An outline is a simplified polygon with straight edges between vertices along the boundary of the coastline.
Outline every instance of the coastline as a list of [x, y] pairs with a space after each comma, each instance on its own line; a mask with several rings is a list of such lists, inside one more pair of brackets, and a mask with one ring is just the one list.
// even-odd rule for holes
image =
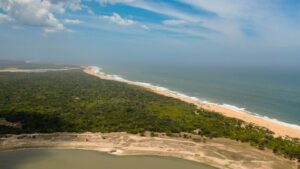
[[66, 68], [50, 69], [27, 69], [11, 68], [6, 68], [4, 69], [0, 69], [0, 73], [6, 72], [13, 73], [33, 73], [37, 72], [35, 73], [44, 72], [59, 71], [65, 71], [78, 69], [80, 68]]
[[201, 101], [196, 98], [194, 98], [183, 95], [178, 94], [161, 87], [154, 86], [147, 83], [137, 82], [126, 80], [114, 75], [109, 75], [102, 73], [98, 67], [89, 66], [83, 68], [85, 73], [107, 80], [112, 80], [122, 82], [129, 84], [138, 86], [143, 87], [151, 91], [164, 96], [171, 97], [178, 99], [182, 101], [196, 105], [198, 108], [202, 108], [209, 111], [217, 112], [225, 116], [240, 119], [246, 122], [255, 124], [255, 125], [267, 128], [274, 132], [275, 136], [280, 136], [287, 137], [285, 136], [296, 138], [300, 138], [300, 128], [296, 127], [291, 127], [283, 124], [283, 122], [275, 122], [266, 118], [258, 116], [243, 112], [237, 109], [234, 109], [225, 105], [220, 105], [212, 103], [209, 103]]
[[[286, 159], [281, 156], [274, 156], [271, 151], [262, 151], [250, 146], [249, 144], [243, 143], [228, 139], [223, 138], [211, 139], [195, 135], [188, 135], [188, 138], [183, 138], [184, 133], [175, 137], [169, 137], [162, 133], [158, 133], [156, 137], [150, 137], [150, 132], [146, 132], [144, 136], [135, 135], [122, 132], [115, 133], [64, 133], [38, 134], [5, 135], [0, 138], [0, 151], [29, 148], [46, 148], [69, 149], [77, 149], [90, 150], [104, 152], [115, 155], [144, 155], [165, 156], [169, 156], [197, 162], [220, 168], [229, 168], [227, 169], [240, 168], [246, 169], [255, 168], [262, 168], [267, 169], [275, 168], [297, 169], [297, 162]], [[199, 140], [196, 143], [195, 139]]]

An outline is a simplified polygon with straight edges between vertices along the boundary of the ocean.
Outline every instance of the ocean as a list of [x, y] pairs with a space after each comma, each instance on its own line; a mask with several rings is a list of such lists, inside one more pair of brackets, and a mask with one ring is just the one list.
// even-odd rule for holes
[[157, 86], [163, 87], [175, 92], [197, 98], [205, 102], [215, 103], [227, 107], [262, 117], [269, 120], [296, 128], [300, 128], [300, 68], [294, 67], [284, 67], [270, 66], [266, 67], [260, 66], [236, 66], [206, 65], [188, 64], [172, 63], [168, 64], [164, 63], [149, 63], [145, 64], [137, 63], [104, 63], [94, 65], [101, 68], [101, 72], [113, 75], [117, 78], [123, 78], [128, 80], [142, 82]]

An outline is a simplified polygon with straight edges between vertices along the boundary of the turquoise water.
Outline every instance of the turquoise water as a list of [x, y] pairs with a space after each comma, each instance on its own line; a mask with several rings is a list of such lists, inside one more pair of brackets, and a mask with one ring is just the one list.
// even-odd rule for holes
[[214, 167], [190, 161], [170, 157], [148, 156], [116, 156], [103, 153], [95, 151], [79, 150], [68, 150], [46, 149], [26, 149], [24, 150], [17, 150], [4, 152], [0, 152], [0, 168], [3, 169], [214, 169]]
[[159, 86], [165, 87], [171, 90], [186, 94], [190, 96], [194, 96], [202, 100], [222, 104], [230, 105], [245, 111], [267, 117], [275, 121], [277, 120], [292, 124], [300, 125], [300, 68], [277, 67], [239, 66], [201, 66], [190, 64], [191, 65], [169, 64], [133, 64], [102, 64], [98, 66], [104, 69], [102, 71], [108, 74], [115, 74], [129, 80], [144, 82]]

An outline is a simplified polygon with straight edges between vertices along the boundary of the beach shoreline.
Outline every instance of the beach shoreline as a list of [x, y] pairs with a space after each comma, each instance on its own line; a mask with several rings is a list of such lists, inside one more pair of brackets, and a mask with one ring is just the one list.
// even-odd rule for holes
[[[146, 132], [144, 136], [129, 134], [125, 132], [107, 133], [88, 133], [59, 133], [43, 134], [39, 133], [33, 134], [9, 135], [4, 135], [0, 137], [0, 151], [11, 151], [16, 149], [35, 148], [47, 148], [70, 149], [77, 149], [90, 150], [104, 152], [114, 155], [144, 155], [165, 156], [174, 157], [206, 164], [214, 167], [231, 169], [236, 168], [250, 169], [251, 168], [259, 168], [270, 169], [275, 167], [280, 168], [287, 168], [296, 169], [298, 164], [295, 160], [288, 160], [281, 156], [275, 156], [271, 151], [265, 150], [259, 150], [247, 144], [228, 139], [222, 138], [210, 139], [196, 135], [190, 134], [188, 138], [181, 136], [185, 133], [172, 137], [167, 136], [163, 133], [155, 133], [158, 135], [152, 138], [150, 132]], [[196, 137], [198, 141], [193, 141]]]
[[280, 124], [262, 117], [253, 115], [240, 111], [236, 109], [228, 108], [228, 107], [212, 103], [208, 103], [189, 97], [179, 95], [171, 92], [162, 88], [150, 85], [146, 83], [138, 82], [131, 81], [116, 77], [116, 76], [107, 75], [101, 72], [100, 72], [99, 68], [93, 66], [83, 67], [83, 71], [88, 74], [98, 77], [105, 80], [112, 80], [122, 82], [133, 85], [139, 86], [147, 89], [158, 94], [178, 99], [185, 102], [196, 105], [199, 108], [219, 113], [225, 116], [239, 119], [249, 123], [252, 123], [258, 126], [267, 128], [273, 132], [275, 136], [279, 136], [286, 137], [286, 136], [296, 138], [300, 138], [300, 129]]

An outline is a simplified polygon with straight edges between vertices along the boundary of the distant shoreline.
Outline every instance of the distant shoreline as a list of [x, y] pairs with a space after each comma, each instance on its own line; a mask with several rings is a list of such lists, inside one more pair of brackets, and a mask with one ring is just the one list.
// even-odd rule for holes
[[[248, 169], [257, 168], [290, 168], [292, 169], [297, 167], [297, 162], [294, 160], [288, 160], [281, 156], [276, 156], [270, 151], [261, 151], [247, 144], [228, 139], [220, 138], [213, 139], [211, 140], [207, 138], [190, 134], [188, 138], [184, 138], [181, 136], [169, 137], [162, 133], [157, 133], [157, 137], [151, 137], [149, 132], [142, 136], [130, 134], [124, 132], [110, 133], [91, 133], [60, 133], [42, 134], [38, 133], [34, 134], [8, 135], [3, 135], [0, 139], [0, 151], [29, 148], [47, 148], [70, 149], [77, 149], [90, 150], [104, 152], [115, 155], [149, 155], [174, 157], [197, 162], [220, 168], [229, 168], [227, 169], [240, 168]], [[198, 141], [193, 141], [196, 137]]]
[[144, 83], [131, 81], [108, 75], [105, 74], [99, 71], [97, 67], [90, 66], [84, 68], [84, 72], [91, 75], [101, 78], [101, 79], [118, 81], [128, 83], [128, 84], [140, 86], [145, 88], [158, 94], [166, 96], [175, 98], [183, 101], [189, 103], [193, 104], [200, 108], [211, 111], [220, 113], [225, 116], [240, 119], [249, 123], [252, 123], [259, 126], [267, 128], [272, 131], [273, 131], [276, 136], [283, 136], [283, 137], [287, 136], [295, 138], [300, 138], [300, 129], [291, 127], [274, 122], [265, 118], [245, 113], [238, 110], [233, 109], [223, 106], [211, 103], [206, 103], [199, 100], [188, 97], [178, 95], [164, 89]]
[[65, 71], [79, 69], [81, 68], [71, 68], [65, 67], [67, 68], [50, 69], [24, 69], [14, 68], [10, 68], [0, 69], [0, 73], [2, 72], [17, 73], [19, 72], [24, 73], [42, 72], [60, 71]]

